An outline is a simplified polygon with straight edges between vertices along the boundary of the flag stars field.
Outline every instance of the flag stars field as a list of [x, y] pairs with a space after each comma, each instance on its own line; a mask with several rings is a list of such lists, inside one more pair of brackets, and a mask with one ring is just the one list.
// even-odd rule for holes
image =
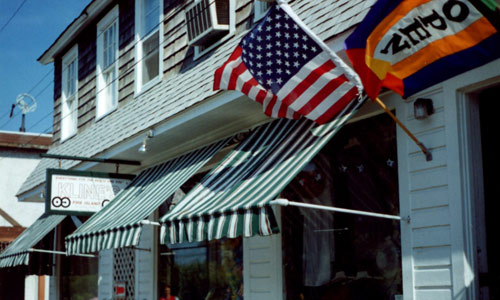
[[[239, 90], [262, 105], [266, 114], [273, 117], [297, 118], [302, 115], [321, 124], [329, 120], [358, 94], [359, 79], [354, 83], [344, 76], [345, 66], [334, 53], [326, 49], [322, 42], [308, 29], [297, 24], [298, 17], [292, 12], [287, 4], [280, 4], [272, 7], [266, 16], [242, 40], [227, 62], [217, 70], [214, 82], [214, 89], [228, 89]], [[335, 106], [338, 101], [339, 105]]]

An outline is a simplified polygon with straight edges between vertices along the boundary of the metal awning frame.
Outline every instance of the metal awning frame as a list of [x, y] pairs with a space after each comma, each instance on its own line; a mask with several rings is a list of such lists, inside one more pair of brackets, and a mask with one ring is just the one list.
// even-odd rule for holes
[[286, 199], [279, 198], [275, 200], [270, 201], [270, 205], [289, 206], [293, 206], [314, 209], [343, 213], [373, 217], [388, 219], [399, 221], [406, 221], [408, 224], [410, 221], [410, 216], [404, 217], [393, 215], [377, 213], [358, 210], [348, 209], [328, 206], [290, 201]]
[[96, 258], [97, 256], [98, 255], [86, 254], [75, 254], [69, 255], [65, 252], [61, 251], [50, 250], [40, 249], [31, 248], [26, 251], [32, 253], [34, 252], [43, 253], [60, 255], [71, 256], [78, 256], [85, 257]]

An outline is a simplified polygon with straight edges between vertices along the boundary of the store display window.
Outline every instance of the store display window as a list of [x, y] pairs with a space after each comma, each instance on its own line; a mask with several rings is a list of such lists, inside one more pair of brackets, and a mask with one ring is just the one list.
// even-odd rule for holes
[[[400, 221], [358, 215], [332, 212], [308, 208], [287, 207], [282, 209], [282, 230], [284, 281], [285, 299], [395, 299], [402, 294], [402, 280], [400, 230]], [[399, 215], [399, 207], [396, 138], [395, 123], [385, 114], [346, 125], [330, 142], [296, 177], [279, 196], [292, 201], [394, 215]]]

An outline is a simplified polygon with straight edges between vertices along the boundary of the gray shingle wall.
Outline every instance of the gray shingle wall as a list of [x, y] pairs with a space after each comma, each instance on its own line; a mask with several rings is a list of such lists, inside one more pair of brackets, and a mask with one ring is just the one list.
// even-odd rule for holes
[[[215, 94], [212, 90], [213, 71], [225, 61], [243, 35], [238, 34], [205, 57], [189, 64], [185, 63], [178, 74], [169, 77], [150, 90], [142, 94], [132, 101], [128, 102], [120, 108], [66, 142], [51, 149], [49, 153], [55, 154], [74, 155], [91, 157], [96, 156], [117, 144], [175, 115]], [[327, 40], [343, 32], [361, 21], [375, 0], [358, 1], [340, 0], [302, 0], [290, 3], [297, 13], [323, 40]], [[45, 168], [58, 168], [58, 160], [43, 159], [19, 190], [20, 194], [28, 191], [43, 183], [45, 179]], [[63, 160], [61, 168], [68, 169], [76, 166], [79, 162]], [[238, 8], [244, 8], [246, 1], [240, 0], [236, 2]], [[179, 22], [183, 27], [185, 22]], [[182, 13], [182, 9], [175, 12]]]

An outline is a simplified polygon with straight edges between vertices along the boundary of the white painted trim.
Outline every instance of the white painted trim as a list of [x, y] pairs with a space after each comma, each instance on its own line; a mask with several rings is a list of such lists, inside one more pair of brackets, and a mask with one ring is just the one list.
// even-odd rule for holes
[[[78, 49], [78, 44], [76, 44], [62, 57], [61, 96], [60, 124], [60, 144], [77, 134], [78, 110], [79, 105], [78, 100], [79, 78]], [[65, 91], [66, 83], [68, 74], [67, 73], [67, 66], [74, 61], [75, 63], [75, 87], [74, 98], [73, 100], [76, 107], [69, 107], [70, 111], [64, 114], [64, 108], [68, 100]], [[69, 126], [72, 128], [65, 128]], [[64, 133], [66, 129], [68, 132]], [[76, 113], [76, 116], [73, 114]], [[73, 120], [70, 119], [73, 117]], [[73, 121], [70, 123], [68, 122]]]
[[201, 50], [200, 51], [201, 46], [194, 46], [194, 53], [193, 60], [196, 60], [200, 58], [211, 51], [212, 50], [220, 45], [224, 42], [231, 38], [235, 35], [235, 29], [236, 15], [235, 17], [236, 11], [236, 5], [235, 0], [229, 0], [229, 32], [222, 38], [221, 39], [205, 49]]
[[[163, 17], [164, 19], [163, 10], [163, 0], [158, 0], [159, 4], [158, 29], [141, 38], [141, 27], [142, 4], [144, 0], [135, 0], [135, 51], [135, 64], [134, 87], [134, 98], [135, 98], [147, 91], [160, 82], [163, 76], [163, 50], [164, 34]], [[156, 33], [157, 31], [159, 36], [158, 41], [158, 54], [159, 58], [158, 65], [158, 75], [145, 84], [142, 83], [142, 72], [143, 62], [141, 58], [142, 56], [142, 47], [143, 41]]]
[[[396, 131], [397, 150], [398, 182], [399, 210], [400, 216], [411, 216], [410, 191], [409, 160], [409, 143], [412, 142], [402, 129], [396, 125]], [[402, 289], [405, 300], [412, 300], [415, 298], [414, 291], [413, 257], [412, 240], [412, 234], [411, 225], [406, 222], [400, 222], [401, 249], [402, 271]], [[405, 105], [400, 96], [393, 93], [389, 93], [384, 95], [381, 99], [385, 102], [388, 107], [394, 107], [396, 116], [405, 123], [407, 113], [408, 105]]]
[[[95, 122], [96, 122], [108, 115], [117, 108], [118, 101], [119, 55], [119, 12], [118, 5], [115, 5], [97, 25], [96, 57], [96, 113]], [[104, 80], [102, 67], [103, 63], [104, 40], [103, 33], [114, 24], [116, 25], [116, 31], [114, 36], [115, 50], [115, 60], [112, 67], [114, 70], [116, 78], [113, 78], [111, 85], [107, 85]], [[109, 108], [105, 111], [99, 112], [99, 103], [104, 102], [111, 102], [109, 106], [104, 104], [104, 106]], [[112, 98], [108, 100], [106, 93], [107, 89], [114, 89]]]
[[[464, 231], [464, 248], [465, 260], [464, 264], [468, 265], [473, 277], [478, 278], [477, 253], [477, 247], [478, 239], [475, 234], [477, 230], [476, 225], [477, 220], [475, 216], [476, 206], [480, 204], [484, 205], [484, 193], [483, 188], [481, 146], [479, 126], [479, 118], [478, 103], [472, 100], [470, 95], [458, 92], [457, 95], [457, 110], [459, 130], [459, 135], [460, 159], [463, 201], [464, 210], [463, 214], [464, 222], [469, 225], [463, 227]], [[479, 299], [479, 282], [470, 278], [472, 280], [472, 287], [466, 289], [467, 299]]]

